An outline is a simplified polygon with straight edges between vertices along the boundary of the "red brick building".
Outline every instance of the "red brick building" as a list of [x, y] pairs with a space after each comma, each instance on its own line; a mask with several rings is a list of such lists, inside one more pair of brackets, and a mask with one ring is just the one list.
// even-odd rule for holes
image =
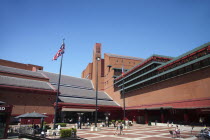
[[[13, 105], [12, 113], [12, 117], [23, 114], [28, 112], [32, 112], [34, 111], [40, 113], [44, 113], [48, 115], [48, 119], [47, 117], [46, 120], [47, 122], [51, 122], [54, 116], [54, 109], [53, 105], [55, 100], [56, 91], [53, 87], [49, 82], [49, 78], [48, 78], [40, 73], [38, 73], [34, 71], [29, 71], [37, 69], [41, 68], [42, 70], [42, 67], [33, 65], [34, 66], [30, 65], [23, 64], [1, 60], [0, 63], [0, 97], [1, 101], [5, 102], [6, 104]], [[31, 123], [31, 120], [28, 120], [28, 123]], [[15, 68], [16, 65], [19, 68]], [[6, 66], [7, 64], [11, 67]]]
[[[148, 123], [148, 121], [166, 122], [183, 123], [198, 123], [202, 120], [209, 125], [210, 115], [210, 62], [210, 42], [203, 45], [181, 55], [175, 58], [166, 56], [157, 55], [153, 55], [147, 59], [136, 58], [111, 54], [104, 54], [104, 59], [102, 59], [98, 62], [99, 68], [99, 89], [106, 92], [111, 98], [123, 107], [123, 90], [125, 94], [126, 117], [130, 120], [135, 120], [139, 123]], [[93, 81], [94, 85], [96, 84], [95, 79], [96, 67], [95, 69], [96, 61], [96, 57], [101, 57], [101, 44], [97, 43], [94, 48], [93, 63], [88, 64], [87, 68], [83, 71], [82, 76], [83, 78], [87, 77]], [[123, 66], [127, 71], [124, 76], [121, 76], [122, 68]]]
[[[4, 60], [0, 60], [0, 99], [7, 105], [14, 105], [11, 114], [11, 122], [15, 122], [15, 117], [22, 114], [30, 112], [35, 112], [44, 114], [49, 117], [44, 119], [48, 123], [52, 123], [54, 118], [54, 109], [56, 97], [57, 89], [58, 74], [43, 71], [43, 67], [29, 64], [23, 64]], [[93, 87], [92, 81], [88, 79], [79, 78], [68, 76], [62, 75], [61, 78], [59, 98], [58, 107], [58, 118], [57, 122], [69, 122], [76, 123], [78, 118], [78, 113], [84, 113], [83, 117], [83, 121], [86, 122], [88, 118], [88, 120], [93, 122], [95, 107], [95, 98], [96, 92]], [[114, 112], [117, 110], [121, 110], [121, 107], [117, 104], [103, 91], [98, 91], [98, 105], [99, 119], [103, 120], [105, 117], [104, 113], [109, 112]], [[40, 123], [40, 120], [21, 119], [21, 123]]]
[[[98, 84], [98, 117], [100, 122], [105, 119], [105, 113], [110, 112], [110, 119], [123, 119], [123, 90], [125, 95], [126, 118], [142, 123], [147, 123], [150, 121], [164, 122], [171, 121], [179, 123], [198, 123], [201, 119], [205, 123], [209, 123], [210, 109], [210, 66], [210, 43], [205, 44], [181, 55], [175, 58], [166, 56], [157, 55], [153, 55], [147, 59], [112, 54], [106, 53], [102, 56], [101, 43], [96, 43], [93, 50], [93, 61], [87, 65], [86, 69], [82, 73], [82, 78], [78, 78], [69, 76], [62, 75], [61, 80], [58, 108], [58, 121], [63, 122], [77, 122], [78, 113], [84, 113], [82, 121], [86, 122], [88, 118], [90, 121], [94, 121], [95, 101], [97, 82]], [[3, 60], [0, 60], [0, 101], [4, 102], [8, 105], [14, 106], [11, 113], [12, 117], [29, 112], [34, 112], [43, 113], [48, 116], [45, 120], [49, 123], [53, 122], [54, 114], [54, 108], [57, 89], [58, 74], [43, 71], [43, 67], [29, 64], [25, 64]], [[22, 120], [22, 123], [31, 123], [31, 120]], [[121, 76], [123, 66], [125, 74]]]

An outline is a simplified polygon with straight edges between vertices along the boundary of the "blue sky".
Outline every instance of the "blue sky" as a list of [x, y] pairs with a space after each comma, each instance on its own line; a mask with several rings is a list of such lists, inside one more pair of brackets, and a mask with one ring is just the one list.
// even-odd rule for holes
[[60, 61], [52, 61], [52, 58], [60, 47], [63, 38], [65, 38], [66, 47], [66, 51], [64, 55], [62, 74], [76, 77], [80, 77], [82, 72], [86, 67], [89, 62], [92, 62], [92, 50], [95, 43], [102, 43], [102, 52], [136, 57], [147, 58], [153, 54], [166, 55], [176, 57], [192, 49], [210, 41], [210, 0], [0, 0], [0, 46], [1, 50], [0, 59], [9, 60], [22, 63], [39, 65], [44, 67], [45, 71], [59, 73], [59, 65]]

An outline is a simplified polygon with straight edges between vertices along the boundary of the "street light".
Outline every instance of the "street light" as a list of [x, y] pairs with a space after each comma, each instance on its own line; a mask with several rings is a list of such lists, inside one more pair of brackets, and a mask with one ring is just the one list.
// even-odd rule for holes
[[98, 61], [100, 61], [100, 57], [96, 57], [96, 106], [95, 110], [96, 108], [95, 113], [95, 127], [97, 127], [97, 105], [98, 107], [97, 103], [98, 105], [97, 99], [98, 101]]

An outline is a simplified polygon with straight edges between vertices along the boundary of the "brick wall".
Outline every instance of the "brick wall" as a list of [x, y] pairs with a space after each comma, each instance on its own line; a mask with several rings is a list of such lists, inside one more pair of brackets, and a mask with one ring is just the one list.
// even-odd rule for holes
[[0, 59], [0, 65], [5, 66], [16, 68], [28, 70], [33, 71], [39, 70], [43, 70], [43, 67], [41, 66], [34, 65], [30, 64], [26, 64], [14, 62], [6, 60]]
[[[100, 43], [96, 43], [93, 50], [93, 65], [92, 80], [94, 88], [96, 88], [96, 82], [97, 68], [98, 70], [98, 89], [99, 91], [103, 91], [104, 89], [103, 81], [102, 72], [102, 68], [101, 64], [102, 66], [102, 61], [103, 61], [101, 57], [101, 45]], [[101, 59], [98, 61], [96, 59], [97, 57]], [[97, 66], [98, 64], [98, 68]]]
[[[206, 68], [191, 73], [176, 77], [147, 87], [127, 93], [125, 94], [126, 98], [126, 107], [139, 106], [143, 105], [160, 104], [159, 106], [164, 103], [182, 101], [188, 100], [192, 100], [204, 98], [210, 98], [210, 93], [209, 95], [210, 87], [210, 68]], [[117, 91], [110, 94], [116, 101], [122, 105], [122, 100], [119, 95], [119, 91]], [[185, 103], [182, 103], [182, 106], [185, 106]], [[202, 105], [202, 102], [198, 103]]]
[[82, 72], [82, 74], [81, 78], [86, 78], [92, 80], [93, 67], [93, 63], [89, 63], [85, 70]]
[[[114, 90], [114, 80], [113, 76], [115, 75], [114, 72], [115, 71], [111, 68], [117, 68], [121, 69], [123, 65], [124, 69], [130, 69], [141, 62], [142, 62], [142, 60], [128, 59], [125, 58], [111, 57], [106, 54], [104, 55], [105, 65], [105, 73], [104, 82], [105, 92], [109, 94], [112, 98], [113, 100], [122, 105], [121, 100], [121, 96], [119, 92], [115, 91]], [[106, 67], [109, 65], [111, 65], [111, 67]]]
[[46, 113], [46, 115], [54, 115], [54, 109], [53, 105], [55, 101], [55, 95], [49, 94], [36, 93], [36, 94], [31, 91], [20, 92], [16, 91], [9, 91], [9, 89], [7, 90], [0, 90], [0, 99], [8, 104], [12, 104], [13, 105], [12, 116], [20, 115], [21, 114], [34, 112], [34, 111], [38, 113]]

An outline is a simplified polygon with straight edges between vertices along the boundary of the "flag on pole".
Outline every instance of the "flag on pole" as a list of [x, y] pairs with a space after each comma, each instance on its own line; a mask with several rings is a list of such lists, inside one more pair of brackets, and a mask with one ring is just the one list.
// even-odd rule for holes
[[53, 58], [53, 60], [57, 60], [59, 56], [61, 56], [64, 52], [65, 48], [65, 44], [63, 43], [58, 51]]
[[124, 66], [122, 64], [122, 76], [124, 76]]

